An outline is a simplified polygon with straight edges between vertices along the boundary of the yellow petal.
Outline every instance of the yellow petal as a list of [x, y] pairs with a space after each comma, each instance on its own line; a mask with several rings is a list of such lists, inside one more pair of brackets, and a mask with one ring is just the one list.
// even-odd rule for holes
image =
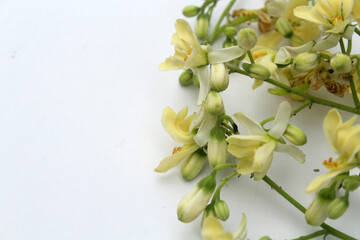
[[276, 146], [276, 142], [277, 141], [273, 140], [260, 147], [256, 152], [254, 158], [253, 167], [256, 172], [260, 172], [264, 170], [265, 169], [269, 168], [269, 167], [271, 163], [274, 150]]
[[323, 126], [323, 130], [326, 137], [330, 146], [333, 150], [335, 153], [340, 154], [340, 152], [336, 147], [336, 137], [337, 129], [342, 123], [342, 119], [337, 109], [333, 109], [329, 111], [324, 119]]
[[278, 32], [274, 30], [271, 31], [260, 35], [257, 44], [257, 46], [261, 46], [272, 49], [276, 50], [278, 45], [283, 38], [283, 36]]
[[254, 170], [252, 166], [252, 160], [249, 158], [245, 158], [241, 159], [237, 165], [237, 171], [239, 174], [246, 175], [251, 173], [255, 171]]
[[304, 5], [308, 5], [308, 0], [290, 0], [287, 5], [285, 10], [284, 17], [288, 19], [291, 19], [294, 15], [293, 16], [293, 11], [296, 7]]
[[157, 172], [162, 173], [166, 172], [170, 169], [180, 164], [182, 162], [181, 161], [194, 152], [200, 147], [195, 144], [191, 144], [193, 145], [184, 145], [180, 151], [163, 159], [155, 170]]
[[205, 56], [205, 52], [202, 49], [194, 33], [191, 28], [191, 27], [187, 21], [183, 19], [179, 19], [175, 22], [175, 26], [177, 34], [194, 48], [198, 51], [198, 53], [204, 56]]
[[233, 238], [232, 233], [228, 232], [227, 232], [220, 234], [216, 236], [213, 240], [233, 240]]
[[310, 6], [300, 6], [294, 9], [294, 15], [299, 18], [307, 20], [318, 24], [323, 25], [329, 28], [333, 27], [332, 26], [332, 24], [331, 24], [320, 15], [317, 12], [314, 7]]
[[344, 19], [347, 19], [351, 13], [352, 9], [353, 11], [354, 0], [342, 0], [341, 3], [342, 1], [342, 6], [341, 6], [343, 11]]
[[201, 234], [204, 240], [211, 240], [215, 238], [218, 235], [224, 232], [223, 228], [221, 224], [217, 219], [217, 218], [211, 215], [210, 215], [206, 217], [203, 223], [201, 231]]

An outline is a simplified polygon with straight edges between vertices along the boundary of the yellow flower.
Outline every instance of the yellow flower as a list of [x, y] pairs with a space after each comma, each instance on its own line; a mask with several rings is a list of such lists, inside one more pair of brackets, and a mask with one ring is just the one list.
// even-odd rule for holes
[[274, 151], [287, 153], [298, 161], [302, 163], [305, 161], [305, 156], [303, 152], [296, 147], [278, 142], [285, 131], [290, 117], [291, 107], [287, 101], [283, 101], [279, 106], [273, 125], [267, 133], [258, 123], [250, 117], [243, 113], [234, 114], [237, 119], [251, 135], [232, 135], [226, 139], [229, 143], [228, 150], [233, 156], [240, 160], [237, 167], [238, 174], [248, 174], [253, 173], [254, 179], [259, 180], [263, 178], [266, 174], [271, 165]]
[[173, 139], [178, 142], [184, 144], [182, 147], [174, 147], [173, 154], [163, 159], [155, 170], [157, 172], [163, 173], [176, 166], [184, 159], [195, 151], [200, 148], [194, 141], [192, 136], [189, 131], [190, 124], [192, 120], [195, 115], [195, 112], [186, 118], [188, 111], [188, 107], [185, 107], [180, 111], [176, 114], [171, 108], [167, 107], [163, 110], [162, 119], [162, 124], [164, 128]]
[[[283, 1], [273, 0], [266, 3], [266, 7], [270, 15], [278, 13], [275, 17], [285, 17], [290, 23], [292, 27], [293, 31], [293, 37], [298, 40], [302, 42], [307, 42], [315, 39], [319, 36], [320, 32], [318, 26], [312, 22], [304, 21], [301, 19], [294, 16], [293, 11], [296, 7], [308, 4], [308, 0], [295, 0]], [[277, 49], [280, 42], [284, 37], [276, 30], [273, 30], [266, 33], [260, 35], [257, 45], [267, 47], [273, 49]], [[292, 42], [292, 44], [297, 46], [298, 44]]]
[[331, 33], [343, 33], [346, 27], [352, 20], [351, 12], [353, 8], [354, 0], [317, 0], [315, 6], [301, 6], [294, 9], [294, 14], [296, 17], [304, 19], [317, 24], [322, 25]]
[[246, 225], [247, 219], [246, 221], [246, 217], [243, 213], [243, 217], [241, 222], [237, 230], [233, 234], [229, 232], [225, 232], [221, 224], [217, 219], [217, 218], [212, 215], [207, 216], [204, 221], [201, 231], [202, 236], [204, 240], [245, 240], [247, 235]]
[[360, 23], [360, 0], [354, 0], [354, 6], [353, 4], [352, 14], [355, 20], [359, 23]]
[[323, 127], [324, 132], [329, 144], [334, 152], [340, 156], [335, 160], [330, 159], [324, 161], [324, 166], [331, 171], [314, 179], [310, 184], [306, 190], [308, 193], [317, 192], [323, 188], [328, 186], [336, 176], [340, 174], [356, 167], [360, 167], [360, 125], [356, 125], [352, 126], [358, 116], [355, 116], [343, 123], [340, 115], [336, 109], [333, 109], [329, 111], [324, 120]]

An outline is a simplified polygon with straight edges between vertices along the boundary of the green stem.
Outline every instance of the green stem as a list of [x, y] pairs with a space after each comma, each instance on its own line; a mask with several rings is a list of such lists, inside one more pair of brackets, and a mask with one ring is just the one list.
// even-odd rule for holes
[[355, 32], [359, 35], [360, 35], [360, 29], [359, 28], [355, 28]]
[[304, 236], [294, 239], [292, 240], [305, 240], [312, 239], [319, 236], [325, 235], [327, 232], [327, 230], [320, 230], [318, 231], [308, 235]]
[[345, 46], [344, 43], [343, 38], [340, 38], [340, 45], [342, 53], [346, 54]]
[[320, 57], [321, 57], [325, 59], [331, 60], [331, 56], [329, 56], [323, 53], [320, 53]]
[[[272, 79], [265, 79], [267, 80], [262, 80], [264, 81], [279, 87], [295, 94], [312, 101], [312, 103], [316, 103], [322, 105], [331, 107], [335, 108], [360, 115], [360, 110], [357, 109], [349, 106], [334, 102], [319, 98], [305, 93], [299, 90], [286, 85]], [[248, 75], [245, 71], [233, 66], [227, 65], [230, 70], [234, 72], [235, 72], [248, 76]]]
[[221, 23], [223, 20], [223, 19], [228, 13], [231, 7], [232, 7], [236, 0], [231, 0], [227, 6], [224, 10], [217, 22], [212, 33], [211, 34], [208, 39], [208, 42], [211, 43], [214, 41], [216, 36]]
[[224, 168], [229, 167], [233, 168], [237, 167], [237, 164], [225, 163], [221, 164], [218, 164], [214, 169], [214, 171], [218, 171]]
[[[269, 186], [276, 191], [289, 202], [299, 210], [303, 213], [305, 214], [306, 210], [306, 208], [293, 198], [279, 186], [274, 182], [267, 176], [265, 176], [262, 180], [266, 182]], [[330, 234], [344, 240], [356, 240], [356, 239], [332, 227], [324, 223], [320, 225], [320, 226]]]
[[238, 172], [236, 171], [226, 177], [220, 180], [222, 181], [220, 185], [217, 188], [213, 196], [211, 203], [213, 203], [217, 200], [219, 199], [221, 190], [223, 186], [227, 183], [227, 181], [237, 175], [238, 175]]
[[350, 55], [352, 50], [352, 39], [349, 39], [348, 41], [348, 45], [346, 53], [348, 55]]
[[297, 40], [293, 35], [290, 39], [291, 41], [297, 44], [302, 45], [306, 43], [299, 40]]
[[[290, 117], [294, 116], [303, 109], [308, 106], [311, 105], [312, 101], [310, 100], [307, 101], [300, 106], [294, 110], [292, 112], [290, 116]], [[263, 126], [267, 123], [274, 120], [275, 119], [274, 115], [273, 117], [268, 118], [264, 120], [259, 124], [262, 126]]]
[[360, 104], [357, 94], [356, 88], [353, 77], [352, 73], [348, 73], [347, 75], [349, 79], [350, 86], [353, 99], [355, 105], [358, 110], [360, 110]]
[[249, 49], [247, 52], [247, 54], [249, 58], [251, 63], [254, 64], [255, 63], [251, 52]]

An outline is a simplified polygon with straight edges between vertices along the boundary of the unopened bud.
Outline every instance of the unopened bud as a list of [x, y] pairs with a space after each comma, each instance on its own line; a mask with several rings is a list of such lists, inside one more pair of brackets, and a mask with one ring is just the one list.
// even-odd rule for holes
[[203, 168], [205, 164], [207, 155], [201, 148], [186, 158], [181, 167], [181, 172], [184, 179], [189, 180], [190, 180], [196, 177], [200, 172]]
[[294, 69], [300, 72], [307, 72], [316, 67], [317, 67], [318, 63], [318, 55], [314, 53], [310, 53], [306, 52], [298, 55], [294, 60]]
[[260, 80], [265, 80], [269, 78], [271, 74], [269, 70], [265, 67], [259, 64], [253, 64], [243, 63], [242, 66], [244, 70], [248, 73], [250, 77]]
[[345, 73], [350, 72], [352, 68], [352, 64], [351, 60], [349, 56], [341, 53], [336, 53], [334, 57], [331, 58], [330, 63], [335, 73]]
[[345, 213], [349, 206], [349, 202], [346, 196], [335, 199], [331, 202], [328, 207], [328, 217], [332, 219], [336, 219], [340, 217]]
[[195, 16], [199, 13], [201, 9], [197, 6], [193, 5], [188, 5], [190, 6], [186, 6], [183, 10], [183, 15], [187, 17], [191, 17]]
[[331, 200], [335, 199], [336, 195], [336, 193], [334, 189], [332, 188], [324, 188], [322, 189], [321, 189], [317, 195], [320, 199], [325, 200]]
[[327, 216], [327, 208], [331, 201], [332, 200], [323, 199], [318, 196], [320, 195], [317, 195], [311, 204], [310, 204], [305, 213], [305, 218], [308, 224], [312, 225], [313, 226], [319, 226], [326, 220]]
[[219, 127], [220, 126], [216, 126], [211, 130], [210, 134], [207, 151], [208, 155], [208, 159], [211, 167], [215, 168], [218, 164], [226, 163], [228, 159], [229, 155], [228, 155], [226, 138], [224, 130]]
[[217, 64], [212, 64], [210, 67], [210, 83], [211, 89], [213, 89], [219, 92], [222, 91], [223, 91], [228, 87], [229, 83], [229, 76], [227, 68], [225, 64], [221, 63]]
[[209, 216], [215, 216], [214, 207], [214, 205], [212, 204], [208, 204], [203, 213], [201, 224], [201, 226], [202, 226], [205, 219]]
[[232, 26], [229, 26], [224, 29], [224, 33], [226, 37], [231, 38], [235, 37], [237, 32], [236, 28]]
[[179, 77], [179, 82], [182, 86], [186, 86], [192, 83], [193, 75], [193, 73], [191, 69], [187, 69], [189, 70], [185, 70]]
[[209, 16], [206, 14], [202, 14], [198, 16], [195, 23], [195, 33], [198, 38], [202, 40], [206, 38], [208, 34], [208, 32], [210, 21]]
[[178, 219], [183, 222], [187, 223], [192, 221], [196, 219], [203, 211], [207, 205], [215, 189], [216, 185], [216, 174], [211, 174], [200, 181], [188, 194], [183, 197], [178, 206], [177, 211]]
[[222, 46], [224, 47], [222, 48], [226, 48], [230, 47], [235, 46], [235, 44], [233, 40], [234, 39], [226, 38], [225, 41], [224, 41]]
[[275, 25], [275, 26], [279, 33], [285, 37], [286, 38], [291, 38], [293, 34], [293, 30], [291, 25], [288, 19], [284, 17], [280, 17], [277, 21]]
[[266, 236], [262, 237], [258, 240], [272, 240], [270, 237]]
[[285, 66], [291, 63], [292, 58], [291, 57], [290, 53], [288, 52], [286, 48], [283, 47], [279, 49], [279, 50], [275, 56], [274, 63], [279, 65], [281, 66]]
[[240, 30], [237, 37], [238, 43], [239, 46], [246, 51], [250, 50], [252, 48], [256, 45], [257, 41], [257, 35], [254, 29], [249, 28], [245, 28]]
[[193, 84], [199, 88], [200, 86], [199, 79], [198, 75], [195, 75], [194, 73], [192, 80]]
[[207, 96], [205, 102], [205, 110], [211, 114], [218, 115], [222, 115], [226, 112], [225, 111], [222, 98], [220, 94], [218, 92], [214, 91], [210, 91]]
[[225, 221], [229, 218], [229, 210], [228, 206], [225, 201], [221, 200], [219, 200], [215, 202], [214, 207], [215, 216], [220, 219], [220, 220]]
[[304, 132], [299, 128], [293, 125], [289, 124], [288, 124], [286, 129], [283, 135], [286, 139], [292, 143], [292, 144], [300, 146], [305, 144], [307, 142], [307, 138]]
[[360, 180], [356, 179], [348, 178], [343, 181], [342, 186], [345, 190], [348, 190], [352, 192], [356, 190], [356, 189], [360, 187]]

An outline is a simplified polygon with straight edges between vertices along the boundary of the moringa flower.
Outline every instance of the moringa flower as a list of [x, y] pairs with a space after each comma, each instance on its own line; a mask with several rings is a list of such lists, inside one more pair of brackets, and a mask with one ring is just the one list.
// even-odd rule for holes
[[221, 224], [217, 219], [217, 218], [212, 215], [207, 216], [204, 221], [203, 226], [202, 224], [201, 234], [204, 240], [245, 240], [247, 235], [246, 224], [247, 222], [245, 214], [243, 214], [243, 217], [241, 222], [237, 230], [236, 230], [234, 234], [233, 234], [229, 232], [225, 232]]
[[208, 64], [215, 64], [227, 62], [235, 59], [243, 55], [244, 51], [240, 47], [236, 46], [213, 51], [210, 45], [205, 46], [201, 46], [198, 41], [188, 22], [182, 19], [178, 19], [175, 23], [176, 32], [173, 36], [171, 42], [175, 47], [175, 52], [174, 56], [167, 58], [164, 62], [160, 64], [160, 70], [192, 69], [195, 75], [199, 77], [200, 86], [199, 95], [197, 103], [199, 106], [204, 101], [210, 88], [209, 73]]
[[352, 22], [352, 17], [351, 13], [353, 8], [354, 0], [319, 0], [315, 2], [315, 6], [300, 6], [294, 9], [294, 15], [299, 18], [300, 18], [322, 25], [331, 33], [343, 33], [347, 25]]
[[324, 119], [323, 128], [326, 137], [332, 150], [340, 157], [333, 161], [331, 157], [329, 160], [324, 161], [324, 165], [331, 171], [314, 179], [310, 184], [306, 190], [308, 193], [317, 192], [331, 183], [336, 176], [340, 174], [348, 171], [356, 167], [360, 167], [360, 125], [356, 125], [352, 126], [358, 116], [353, 117], [344, 123], [339, 113], [336, 109], [331, 109]]
[[285, 131], [290, 117], [291, 107], [287, 101], [283, 101], [279, 106], [273, 125], [267, 133], [260, 125], [260, 124], [244, 113], [238, 113], [234, 115], [237, 119], [246, 129], [251, 135], [233, 135], [227, 138], [228, 144], [228, 151], [238, 159], [240, 160], [237, 167], [238, 174], [248, 174], [253, 173], [254, 179], [259, 180], [265, 176], [272, 162], [274, 151], [283, 152], [287, 153], [298, 161], [302, 163], [305, 161], [305, 154], [299, 149], [297, 147], [280, 143], [279, 140]]
[[192, 120], [196, 113], [190, 115], [186, 118], [188, 112], [188, 108], [187, 106], [177, 113], [174, 112], [171, 108], [167, 107], [164, 110], [162, 116], [162, 124], [164, 128], [173, 139], [178, 142], [184, 144], [182, 147], [174, 147], [173, 154], [163, 159], [155, 170], [157, 172], [163, 173], [176, 166], [184, 159], [188, 156], [193, 153], [200, 148], [194, 141], [192, 136], [189, 131], [189, 127]]

